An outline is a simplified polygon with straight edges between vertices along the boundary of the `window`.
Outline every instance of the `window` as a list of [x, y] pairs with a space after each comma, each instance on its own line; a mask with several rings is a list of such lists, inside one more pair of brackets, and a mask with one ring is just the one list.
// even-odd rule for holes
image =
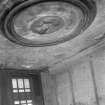
[[12, 93], [14, 97], [13, 96], [14, 101], [14, 105], [33, 105], [32, 99], [31, 94], [32, 96], [32, 92], [30, 84], [30, 79], [28, 78], [13, 78], [11, 79], [12, 83]]
[[3, 71], [1, 72], [0, 70], [1, 83], [0, 81], [2, 88], [1, 86], [2, 99], [2, 103], [0, 104], [5, 105], [43, 105], [43, 97], [41, 84], [40, 73], [36, 73], [32, 71], [28, 72], [24, 71]]
[[12, 78], [12, 81], [13, 93], [18, 93], [27, 92], [31, 92], [30, 84], [29, 80], [30, 81], [29, 79], [25, 78]]

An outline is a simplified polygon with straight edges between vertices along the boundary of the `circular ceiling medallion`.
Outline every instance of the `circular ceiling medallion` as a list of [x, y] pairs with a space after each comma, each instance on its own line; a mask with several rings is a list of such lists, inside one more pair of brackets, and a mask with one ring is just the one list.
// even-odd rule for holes
[[94, 5], [93, 7], [93, 3], [91, 3], [87, 5], [85, 5], [86, 2], [70, 0], [63, 0], [55, 1], [53, 0], [49, 1], [44, 0], [42, 1], [30, 1], [24, 2], [16, 6], [10, 10], [6, 13], [6, 16], [4, 16], [0, 19], [3, 21], [2, 30], [2, 31], [7, 38], [12, 41], [18, 44], [25, 46], [37, 47], [44, 46], [55, 45], [72, 39], [79, 35], [82, 32], [91, 24], [94, 18], [96, 13], [96, 9]]

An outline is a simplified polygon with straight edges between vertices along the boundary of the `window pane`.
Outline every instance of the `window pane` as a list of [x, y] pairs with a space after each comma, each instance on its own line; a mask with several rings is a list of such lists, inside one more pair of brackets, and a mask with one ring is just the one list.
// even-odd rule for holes
[[21, 102], [22, 104], [26, 103], [26, 100], [22, 100]]
[[13, 88], [17, 88], [17, 80], [16, 79], [12, 79], [12, 84]]
[[27, 103], [32, 103], [32, 100], [27, 100]]
[[19, 90], [15, 89], [14, 88], [13, 93], [17, 93], [18, 91]]
[[30, 86], [29, 79], [24, 79], [25, 88], [30, 88]]
[[14, 101], [14, 104], [19, 104], [19, 101]]
[[24, 92], [24, 90], [23, 89], [19, 89], [19, 92]]
[[23, 85], [23, 79], [18, 79], [18, 87], [20, 88], [24, 88]]
[[31, 105], [33, 104], [29, 104], [27, 105]]
[[31, 90], [29, 89], [25, 89], [25, 92], [31, 92]]

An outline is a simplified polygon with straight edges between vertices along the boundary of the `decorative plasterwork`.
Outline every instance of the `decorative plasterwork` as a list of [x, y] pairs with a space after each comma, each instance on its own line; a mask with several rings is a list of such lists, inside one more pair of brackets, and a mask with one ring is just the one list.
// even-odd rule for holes
[[[65, 64], [67, 60], [67, 62], [76, 60], [81, 56], [83, 56], [91, 52], [100, 47], [105, 45], [104, 40], [105, 34], [105, 0], [100, 1], [100, 3], [96, 0], [97, 1], [96, 4], [97, 11], [95, 19], [93, 21], [87, 29], [79, 35], [71, 40], [69, 40], [63, 43], [59, 43], [58, 45], [49, 46], [39, 47], [33, 47], [21, 46], [20, 44], [16, 44], [6, 38], [5, 38], [3, 33], [1, 33], [0, 38], [0, 63], [2, 67], [4, 67], [9, 68], [7, 67], [14, 68], [20, 68], [33, 69], [43, 67], [57, 67], [54, 65], [58, 65], [59, 66]], [[86, 0], [82, 0], [82, 1], [86, 1]], [[89, 8], [91, 9], [91, 5]], [[88, 0], [88, 1], [92, 1], [90, 0]], [[10, 5], [7, 6], [10, 7]], [[5, 9], [6, 8], [2, 9], [5, 10]], [[42, 21], [44, 19], [43, 17]], [[94, 2], [93, 4], [95, 4]], [[62, 21], [61, 19], [60, 21]]]
[[25, 1], [21, 3], [14, 3], [14, 5], [11, 5], [7, 11], [4, 11], [1, 17], [1, 30], [4, 36], [13, 42], [24, 46], [36, 47], [40, 47], [56, 45], [70, 40], [76, 37], [84, 32], [90, 25], [94, 19], [96, 14], [96, 6], [94, 2], [92, 0], [91, 2], [87, 0], [86, 1], [76, 0], [62, 0], [58, 1], [52, 0], [49, 1], [45, 0], [34, 1], [30, 0], [32, 1]]

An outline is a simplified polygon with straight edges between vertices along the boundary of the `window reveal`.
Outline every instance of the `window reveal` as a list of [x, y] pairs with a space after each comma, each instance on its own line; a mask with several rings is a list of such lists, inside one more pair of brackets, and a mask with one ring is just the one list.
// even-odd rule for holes
[[28, 71], [24, 70], [12, 70], [8, 69], [10, 70], [1, 70], [0, 73], [0, 84], [1, 100], [0, 105], [44, 105], [43, 92], [41, 81], [41, 77], [40, 72], [37, 72], [33, 70]]

